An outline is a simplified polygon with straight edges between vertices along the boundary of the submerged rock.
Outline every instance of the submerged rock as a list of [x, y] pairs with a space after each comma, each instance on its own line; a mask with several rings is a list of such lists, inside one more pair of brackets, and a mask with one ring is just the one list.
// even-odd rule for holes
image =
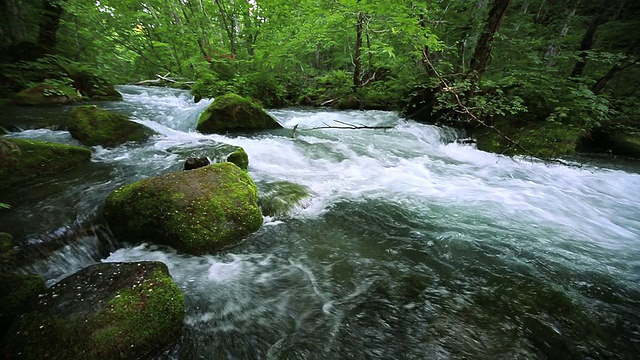
[[31, 140], [2, 138], [0, 141], [0, 187], [7, 186], [20, 182], [32, 177], [54, 173], [69, 169], [83, 162], [91, 160], [91, 151], [84, 148], [62, 144]]
[[252, 101], [235, 94], [228, 94], [217, 98], [207, 108], [201, 115], [198, 122], [197, 130], [203, 133], [215, 133], [238, 132], [283, 128], [274, 118], [258, 105]]
[[263, 214], [266, 216], [283, 216], [288, 214], [294, 207], [299, 206], [302, 200], [310, 197], [311, 195], [309, 189], [301, 185], [285, 181], [278, 181], [263, 185], [264, 190], [259, 198], [259, 205]]
[[184, 300], [182, 292], [173, 281], [166, 266], [159, 262], [142, 262], [138, 263], [108, 263], [93, 265], [61, 281], [45, 292], [31, 309], [16, 319], [6, 336], [4, 354], [7, 359], [136, 359], [154, 356], [177, 341], [181, 333], [184, 314]]
[[242, 238], [260, 228], [263, 218], [257, 203], [257, 189], [249, 175], [233, 164], [226, 162], [212, 165], [188, 171], [171, 173], [163, 176], [148, 178], [120, 188], [109, 195], [104, 208], [104, 216], [115, 236], [121, 241], [140, 242], [149, 242], [168, 245], [186, 253], [195, 254], [211, 253], [240, 242]]
[[248, 156], [244, 149], [242, 148], [238, 148], [237, 150], [227, 156], [227, 161], [235, 164], [240, 168], [245, 171], [247, 171], [249, 162]]
[[100, 145], [108, 147], [113, 147], [131, 141], [143, 141], [149, 138], [153, 134], [152, 130], [142, 125], [129, 120], [127, 117], [104, 110], [92, 105], [87, 106], [80, 106], [73, 109], [69, 117], [69, 131], [73, 137], [85, 145], [90, 146]]
[[28, 105], [32, 106], [45, 105], [64, 104], [79, 101], [83, 98], [73, 87], [64, 85], [56, 87], [49, 84], [40, 84], [21, 91], [14, 96], [13, 101], [19, 105]]
[[15, 251], [14, 246], [13, 239], [12, 235], [8, 233], [0, 232], [0, 271], [5, 271], [10, 268], [13, 262]]
[[191, 157], [186, 159], [184, 166], [184, 170], [191, 170], [209, 165], [210, 165], [210, 160], [206, 157], [202, 157], [194, 158], [196, 157]]
[[25, 311], [38, 300], [38, 295], [46, 291], [45, 279], [43, 277], [34, 275], [4, 274], [0, 276], [0, 338], [6, 333], [14, 319]]

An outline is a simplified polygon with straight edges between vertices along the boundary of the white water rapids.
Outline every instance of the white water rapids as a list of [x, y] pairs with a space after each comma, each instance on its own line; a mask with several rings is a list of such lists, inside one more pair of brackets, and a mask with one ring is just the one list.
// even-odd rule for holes
[[[498, 358], [631, 358], [640, 348], [640, 174], [588, 165], [579, 168], [522, 161], [480, 151], [471, 146], [454, 143], [457, 132], [404, 120], [394, 112], [288, 109], [271, 111], [286, 129], [245, 136], [202, 135], [194, 131], [198, 116], [209, 102], [194, 103], [187, 91], [123, 86], [124, 101], [100, 105], [128, 115], [159, 133], [146, 143], [109, 149], [94, 148], [93, 165], [69, 178], [57, 178], [55, 190], [38, 183], [6, 202], [16, 203], [16, 216], [26, 223], [25, 238], [38, 238], [37, 233], [58, 231], [95, 214], [110, 191], [121, 185], [146, 177], [180, 169], [187, 155], [206, 153], [219, 142], [243, 147], [250, 157], [249, 173], [260, 188], [270, 182], [284, 180], [306, 186], [313, 195], [285, 216], [265, 219], [264, 227], [239, 246], [219, 255], [193, 257], [150, 245], [125, 245], [101, 261], [159, 260], [167, 264], [176, 282], [184, 290], [188, 307], [183, 341], [165, 357], [186, 359], [253, 358], [293, 359]], [[95, 240], [85, 236], [81, 246], [67, 246], [29, 268], [55, 281], [95, 262]], [[76, 144], [65, 130], [34, 129], [10, 134], [15, 137], [32, 138]], [[372, 126], [392, 126], [387, 130], [305, 129], [340, 124], [335, 121]], [[24, 201], [16, 200], [35, 190], [43, 193]]]

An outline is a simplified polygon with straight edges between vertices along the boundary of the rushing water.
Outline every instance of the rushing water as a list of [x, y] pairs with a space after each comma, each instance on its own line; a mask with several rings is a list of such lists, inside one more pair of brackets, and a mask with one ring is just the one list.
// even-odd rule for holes
[[[636, 358], [640, 352], [640, 175], [636, 173], [589, 166], [578, 168], [513, 160], [454, 143], [456, 132], [403, 120], [396, 113], [379, 111], [279, 110], [272, 112], [286, 129], [245, 136], [202, 135], [194, 131], [197, 116], [209, 103], [195, 103], [185, 91], [123, 86], [124, 101], [101, 105], [127, 115], [160, 133], [146, 143], [109, 149], [94, 148], [93, 163], [67, 174], [32, 181], [2, 194], [1, 201], [13, 204], [15, 209], [1, 215], [0, 225], [31, 244], [66, 236], [73, 240], [25, 270], [44, 274], [51, 283], [97, 261], [159, 260], [167, 264], [175, 280], [185, 293], [188, 306], [182, 343], [163, 357], [186, 359], [503, 359]], [[313, 195], [285, 215], [266, 219], [263, 227], [239, 246], [217, 256], [189, 256], [149, 244], [120, 246], [102, 260], [97, 237], [76, 230], [94, 220], [106, 195], [119, 186], [148, 176], [179, 170], [186, 156], [201, 155], [222, 159], [221, 143], [244, 147], [250, 158], [249, 173], [262, 190], [272, 181], [290, 181], [307, 187]], [[37, 126], [46, 116], [24, 113], [13, 114], [11, 125], [25, 130], [10, 135], [75, 144], [64, 128], [64, 116], [69, 108], [55, 108], [47, 129]], [[337, 122], [393, 127], [387, 130], [308, 129]]]

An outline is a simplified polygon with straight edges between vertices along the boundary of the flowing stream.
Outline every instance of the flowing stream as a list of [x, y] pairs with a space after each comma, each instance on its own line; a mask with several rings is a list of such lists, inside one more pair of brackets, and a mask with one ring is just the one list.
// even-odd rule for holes
[[[184, 290], [187, 307], [184, 335], [179, 345], [161, 357], [169, 359], [568, 359], [573, 358], [632, 359], [640, 353], [640, 175], [630, 166], [623, 169], [588, 165], [581, 168], [528, 162], [479, 151], [472, 146], [455, 144], [457, 132], [404, 120], [393, 112], [289, 109], [271, 111], [286, 129], [243, 136], [202, 135], [194, 131], [199, 113], [210, 103], [206, 101], [194, 104], [188, 92], [170, 89], [123, 86], [124, 101], [99, 104], [105, 108], [123, 113], [159, 132], [146, 143], [105, 149], [96, 146], [91, 164], [61, 175], [33, 180], [2, 193], [0, 199], [15, 208], [1, 213], [0, 227], [27, 243], [38, 244], [66, 237], [65, 244], [23, 270], [45, 275], [51, 284], [95, 262], [158, 260], [167, 264], [175, 281]], [[312, 195], [281, 216], [266, 217], [263, 227], [239, 246], [215, 256], [190, 256], [149, 244], [135, 245], [112, 243], [108, 257], [103, 257], [104, 244], [94, 235], [79, 230], [89, 222], [100, 223], [97, 215], [105, 197], [117, 187], [145, 177], [180, 170], [186, 156], [207, 155], [220, 161], [225, 157], [225, 144], [243, 147], [250, 157], [249, 173], [262, 191], [275, 181], [287, 181], [306, 186]], [[14, 110], [4, 116], [15, 131], [10, 136], [77, 144], [64, 129], [67, 106], [51, 109]], [[309, 129], [337, 122], [392, 127], [386, 130]]]

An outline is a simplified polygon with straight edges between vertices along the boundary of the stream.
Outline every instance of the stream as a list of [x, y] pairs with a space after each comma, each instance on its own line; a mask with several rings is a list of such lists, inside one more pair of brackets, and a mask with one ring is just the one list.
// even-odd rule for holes
[[[285, 129], [238, 136], [204, 135], [194, 131], [198, 117], [211, 100], [195, 103], [187, 91], [121, 85], [124, 101], [99, 103], [101, 107], [127, 115], [159, 133], [143, 144], [130, 144], [111, 149], [95, 147], [91, 163], [60, 175], [34, 179], [0, 193], [0, 200], [14, 207], [0, 213], [0, 230], [14, 234], [17, 240], [34, 246], [62, 239], [64, 244], [21, 270], [45, 275], [50, 284], [96, 262], [155, 260], [164, 262], [185, 294], [187, 308], [182, 342], [159, 358], [171, 359], [633, 359], [640, 353], [640, 168], [636, 164], [584, 165], [580, 168], [511, 159], [456, 143], [457, 131], [406, 121], [393, 112], [314, 109], [281, 109], [271, 111]], [[240, 245], [215, 256], [190, 256], [150, 244], [106, 244], [92, 233], [80, 230], [90, 223], [100, 224], [99, 211], [107, 195], [120, 186], [147, 177], [180, 170], [187, 156], [205, 155], [222, 162], [226, 144], [243, 147], [249, 156], [249, 174], [263, 192], [272, 182], [287, 181], [306, 186], [312, 194], [285, 214], [265, 218], [264, 226]], [[7, 109], [0, 124], [12, 130], [10, 137], [44, 140], [79, 145], [64, 129], [69, 107]], [[393, 128], [353, 130], [311, 128], [340, 124], [335, 121]]]

